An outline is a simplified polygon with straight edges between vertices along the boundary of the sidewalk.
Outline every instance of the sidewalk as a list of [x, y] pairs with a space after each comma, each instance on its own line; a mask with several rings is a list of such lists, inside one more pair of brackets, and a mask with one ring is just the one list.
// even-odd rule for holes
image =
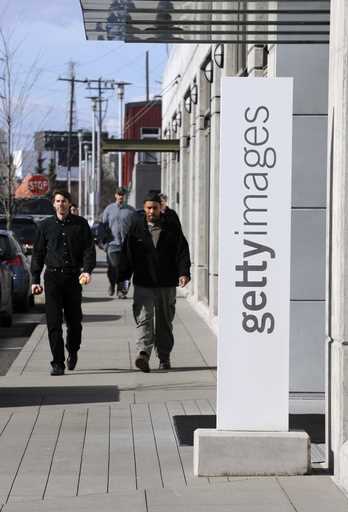
[[[234, 478], [194, 478], [192, 471], [193, 448], [180, 445], [173, 423], [173, 415], [210, 415], [215, 414], [216, 338], [184, 298], [178, 298], [175, 325], [175, 346], [172, 359], [173, 371], [159, 371], [157, 359], [151, 358], [152, 372], [146, 375], [134, 368], [134, 324], [131, 307], [132, 301], [107, 297], [105, 269], [97, 268], [92, 284], [84, 289], [84, 321], [83, 342], [76, 370], [61, 377], [49, 377], [49, 351], [45, 324], [39, 325], [5, 377], [0, 377], [0, 512], [74, 511], [123, 512], [176, 512], [188, 509], [193, 512], [348, 512], [348, 500], [334, 484], [330, 476]], [[298, 400], [292, 402], [292, 409], [302, 412], [321, 412], [322, 404], [317, 400]], [[322, 447], [316, 446], [313, 451], [315, 461], [322, 460]]]

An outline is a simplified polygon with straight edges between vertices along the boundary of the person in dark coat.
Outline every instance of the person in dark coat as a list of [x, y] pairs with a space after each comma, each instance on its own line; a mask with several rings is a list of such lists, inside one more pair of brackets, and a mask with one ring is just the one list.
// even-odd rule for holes
[[93, 237], [87, 221], [82, 217], [70, 214], [71, 198], [70, 193], [64, 190], [56, 190], [53, 195], [53, 204], [56, 214], [46, 219], [40, 223], [37, 236], [34, 245], [31, 263], [32, 283], [32, 293], [37, 294], [42, 293], [43, 289], [40, 283], [40, 278], [44, 265], [46, 265], [44, 278], [46, 313], [49, 341], [53, 358], [51, 362], [52, 367], [51, 375], [63, 375], [65, 368], [65, 354], [62, 328], [63, 316], [63, 310], [67, 326], [67, 334], [66, 347], [68, 351], [67, 365], [69, 370], [73, 370], [77, 362], [77, 354], [81, 344], [82, 320], [81, 298], [82, 300], [81, 284], [88, 284], [91, 280], [91, 274], [96, 264], [96, 255]]
[[178, 216], [175, 210], [168, 207], [168, 197], [165, 193], [160, 193], [159, 196], [161, 201], [160, 206], [161, 204], [161, 213], [168, 218], [174, 222], [176, 222], [181, 228], [181, 224]]
[[190, 256], [188, 244], [179, 224], [161, 213], [159, 194], [149, 194], [144, 201], [144, 212], [137, 212], [134, 216], [122, 247], [120, 263], [120, 280], [130, 279], [133, 275], [134, 293], [133, 311], [137, 329], [137, 356], [135, 362], [136, 367], [145, 372], [150, 372], [149, 360], [154, 347], [159, 360], [159, 368], [166, 370], [171, 369], [170, 356], [174, 344], [173, 329], [172, 325], [175, 313], [176, 295], [176, 286], [185, 287], [190, 280]]

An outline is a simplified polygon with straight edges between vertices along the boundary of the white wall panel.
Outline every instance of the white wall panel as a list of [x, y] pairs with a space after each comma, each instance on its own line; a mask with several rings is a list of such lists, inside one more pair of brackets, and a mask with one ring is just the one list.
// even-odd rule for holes
[[327, 116], [294, 116], [293, 121], [293, 138], [292, 203], [292, 207], [326, 207], [326, 179], [327, 157]]
[[300, 302], [291, 302], [290, 315], [290, 391], [295, 392], [324, 392], [325, 386], [325, 319], [325, 301], [315, 302], [298, 301]]
[[291, 299], [312, 300], [325, 300], [325, 234], [326, 210], [292, 210], [292, 217], [291, 242]]

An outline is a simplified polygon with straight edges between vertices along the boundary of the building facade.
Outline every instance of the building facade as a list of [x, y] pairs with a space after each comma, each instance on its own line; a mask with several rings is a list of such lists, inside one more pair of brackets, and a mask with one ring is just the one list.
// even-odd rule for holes
[[294, 77], [293, 144], [291, 278], [290, 389], [294, 392], [324, 392], [325, 386], [325, 251], [327, 112], [328, 90], [328, 45], [245, 45], [240, 47], [227, 44], [192, 44], [172, 46], [164, 78], [164, 90], [162, 127], [165, 138], [180, 138], [180, 155], [166, 154], [162, 161], [162, 188], [169, 196], [170, 206], [177, 210], [190, 245], [193, 265], [189, 299], [214, 328], [218, 314], [219, 246], [219, 192], [220, 98], [221, 77], [226, 76]]

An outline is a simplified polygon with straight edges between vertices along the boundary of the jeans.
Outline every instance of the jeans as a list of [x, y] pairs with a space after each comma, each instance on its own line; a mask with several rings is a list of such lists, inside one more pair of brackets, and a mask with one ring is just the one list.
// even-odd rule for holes
[[168, 359], [174, 345], [173, 328], [172, 324], [175, 316], [176, 292], [176, 287], [145, 288], [147, 287], [134, 286], [134, 292], [133, 313], [137, 328], [137, 337], [136, 346], [138, 353], [142, 351], [147, 353], [149, 358], [154, 347], [160, 360], [164, 361]]
[[56, 364], [64, 368], [65, 366], [65, 358], [63, 332], [62, 328], [63, 318], [63, 310], [67, 328], [67, 334], [66, 347], [69, 352], [76, 352], [80, 349], [82, 329], [82, 312], [81, 303], [82, 295], [81, 291], [82, 289], [78, 279], [80, 274], [77, 272], [54, 271], [46, 270], [44, 277], [45, 296], [46, 306], [46, 315], [49, 341], [53, 359], [50, 364]]

